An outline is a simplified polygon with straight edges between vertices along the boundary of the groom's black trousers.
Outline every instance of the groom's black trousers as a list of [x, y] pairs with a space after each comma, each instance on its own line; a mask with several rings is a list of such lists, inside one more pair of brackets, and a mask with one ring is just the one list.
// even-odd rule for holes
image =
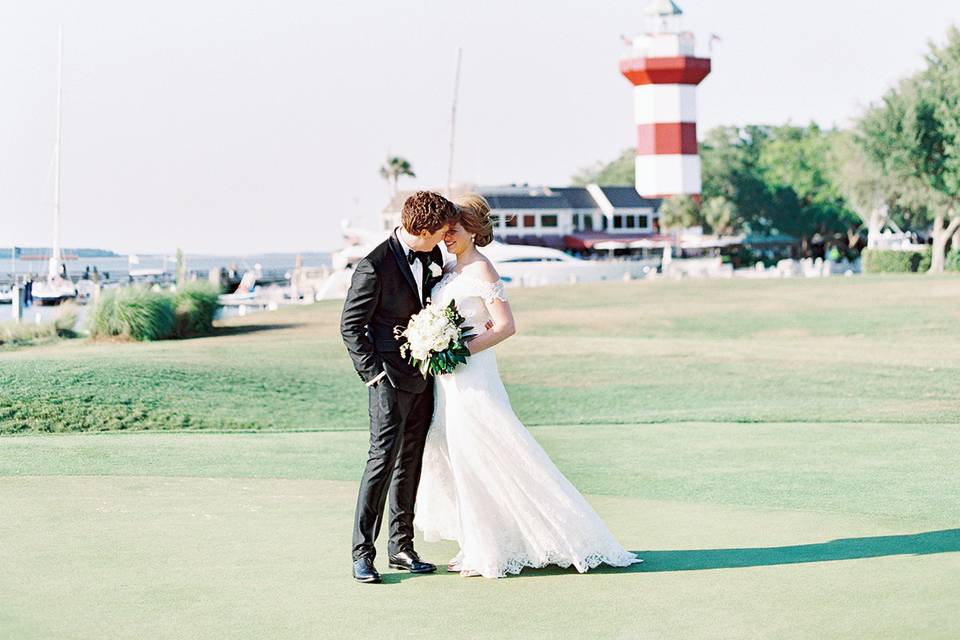
[[364, 557], [374, 558], [376, 553], [374, 544], [381, 527], [386, 498], [389, 490], [390, 502], [390, 534], [387, 553], [393, 554], [413, 547], [414, 527], [414, 505], [421, 474], [423, 449], [433, 410], [433, 385], [429, 383], [423, 393], [410, 393], [397, 389], [385, 378], [369, 389], [370, 444], [367, 463], [361, 480], [354, 526], [352, 555], [354, 560]]

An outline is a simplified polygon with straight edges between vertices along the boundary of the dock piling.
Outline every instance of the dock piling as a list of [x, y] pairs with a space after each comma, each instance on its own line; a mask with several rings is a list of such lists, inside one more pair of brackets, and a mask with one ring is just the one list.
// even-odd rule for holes
[[18, 323], [22, 321], [25, 298], [25, 289], [23, 285], [18, 284], [14, 284], [11, 293], [11, 314], [13, 322]]

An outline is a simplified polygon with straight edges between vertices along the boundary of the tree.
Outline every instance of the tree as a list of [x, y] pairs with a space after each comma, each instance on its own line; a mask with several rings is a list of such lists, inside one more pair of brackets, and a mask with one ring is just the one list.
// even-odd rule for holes
[[674, 195], [663, 200], [658, 212], [660, 228], [668, 230], [672, 229], [676, 231], [677, 255], [680, 255], [680, 233], [682, 229], [697, 225], [700, 220], [699, 204], [692, 198], [685, 195]]
[[960, 30], [950, 28], [945, 46], [931, 45], [926, 68], [904, 80], [864, 113], [859, 125], [867, 155], [882, 168], [896, 187], [894, 195], [898, 201], [932, 223], [932, 253], [930, 273], [940, 273], [944, 270], [946, 245], [951, 236], [960, 229], [960, 112]]
[[864, 150], [862, 137], [855, 132], [847, 131], [834, 136], [831, 152], [831, 159], [838, 188], [849, 208], [856, 213], [868, 228], [867, 246], [873, 248], [878, 245], [881, 229], [889, 214], [891, 186], [881, 167], [867, 156]]
[[574, 185], [582, 186], [590, 184], [597, 184], [603, 186], [612, 186], [633, 185], [635, 181], [635, 165], [636, 151], [631, 148], [623, 151], [619, 157], [608, 163], [599, 162], [592, 166], [581, 169], [571, 180]]
[[408, 160], [399, 156], [389, 156], [384, 164], [380, 168], [380, 175], [388, 182], [391, 192], [391, 196], [395, 196], [398, 191], [398, 181], [401, 176], [416, 177], [411, 164]]
[[770, 225], [775, 211], [776, 203], [761, 174], [758, 165], [761, 150], [769, 136], [769, 127], [751, 126], [741, 128], [728, 126], [714, 128], [707, 133], [700, 147], [702, 182], [702, 194], [705, 203], [714, 198], [724, 198], [733, 205], [734, 216], [729, 225], [730, 231], [746, 231], [762, 233], [771, 233]]
[[701, 206], [701, 215], [704, 222], [709, 226], [712, 231], [718, 235], [722, 235], [729, 230], [734, 220], [736, 212], [735, 206], [723, 196], [706, 199]]
[[786, 125], [772, 128], [768, 139], [761, 149], [758, 164], [763, 179], [776, 201], [771, 222], [772, 227], [781, 232], [799, 237], [805, 254], [810, 238], [816, 234], [846, 233], [849, 246], [855, 245], [860, 221], [857, 215], [849, 210], [835, 182], [835, 171], [830, 161], [831, 140], [839, 133], [832, 130], [822, 130], [815, 122], [806, 127]]
[[943, 126], [945, 133], [945, 173], [944, 180], [946, 191], [953, 197], [949, 226], [943, 230], [942, 238], [944, 246], [949, 237], [954, 251], [960, 251], [960, 212], [957, 205], [957, 198], [960, 193], [960, 31], [954, 26], [948, 30], [946, 44], [942, 47], [933, 47], [928, 59], [942, 88], [941, 99], [937, 106], [937, 115]]

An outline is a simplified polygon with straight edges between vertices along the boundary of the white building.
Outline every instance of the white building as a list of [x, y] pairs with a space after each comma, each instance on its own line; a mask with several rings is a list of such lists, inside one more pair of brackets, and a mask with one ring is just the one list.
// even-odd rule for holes
[[[661, 200], [641, 198], [633, 186], [538, 187], [510, 185], [506, 186], [459, 188], [453, 194], [472, 192], [483, 196], [491, 206], [495, 238], [505, 243], [545, 246], [580, 252], [589, 252], [600, 242], [617, 242], [625, 247], [632, 242], [661, 240], [656, 215]], [[387, 230], [399, 225], [403, 202], [411, 192], [398, 193], [382, 213], [382, 226]]]

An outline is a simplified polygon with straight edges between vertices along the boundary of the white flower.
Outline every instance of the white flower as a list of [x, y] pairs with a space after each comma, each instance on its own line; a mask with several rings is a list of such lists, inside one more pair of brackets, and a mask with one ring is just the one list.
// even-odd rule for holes
[[430, 263], [430, 270], [432, 277], [440, 277], [442, 274], [442, 268], [435, 263]]
[[[459, 339], [461, 331], [447, 308], [430, 302], [426, 307], [412, 317], [405, 328], [396, 327], [395, 334], [398, 340], [405, 340], [401, 347], [401, 355], [419, 361], [417, 365], [425, 377], [436, 354], [450, 348], [451, 344]], [[430, 265], [439, 271], [439, 265]]]

